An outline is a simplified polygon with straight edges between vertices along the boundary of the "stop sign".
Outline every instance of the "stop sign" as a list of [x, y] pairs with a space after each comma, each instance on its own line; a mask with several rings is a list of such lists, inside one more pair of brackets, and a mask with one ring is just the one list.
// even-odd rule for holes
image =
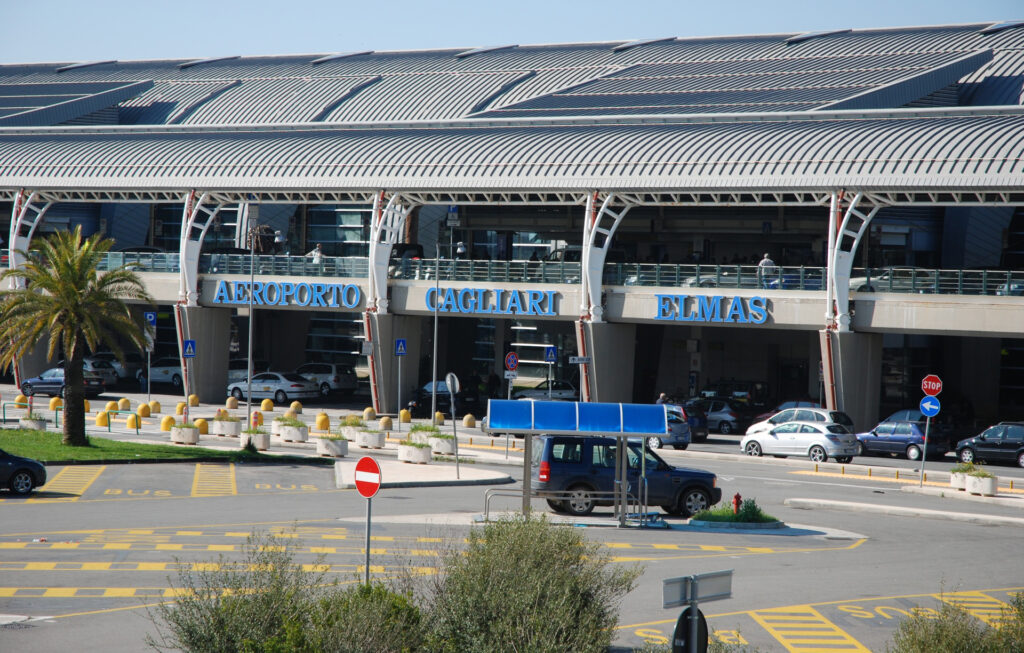
[[368, 499], [372, 498], [379, 491], [381, 482], [381, 471], [379, 465], [372, 457], [364, 456], [357, 461], [355, 468], [355, 482], [356, 488], [360, 495]]
[[921, 387], [925, 395], [931, 396], [935, 396], [941, 393], [943, 385], [941, 380], [936, 374], [930, 374], [923, 378]]

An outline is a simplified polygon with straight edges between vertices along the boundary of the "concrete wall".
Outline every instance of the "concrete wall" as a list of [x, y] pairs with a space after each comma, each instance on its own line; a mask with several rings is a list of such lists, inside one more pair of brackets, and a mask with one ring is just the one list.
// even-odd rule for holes
[[592, 400], [604, 402], [632, 402], [634, 381], [634, 345], [636, 338], [636, 326], [625, 324], [593, 323], [589, 325], [590, 339], [589, 355], [593, 357], [595, 364], [590, 366], [592, 385]]
[[195, 358], [191, 359], [191, 376], [194, 386], [188, 390], [193, 393], [197, 394], [202, 402], [217, 403], [226, 399], [227, 375], [229, 351], [230, 328], [232, 309], [199, 307], [183, 309], [189, 327], [185, 337], [196, 341], [197, 349]]
[[833, 358], [835, 365], [837, 408], [846, 413], [853, 421], [858, 432], [868, 429], [876, 424], [879, 410], [881, 355], [882, 351], [882, 337], [877, 334], [849, 333], [832, 333]]
[[[378, 373], [378, 383], [377, 392], [382, 413], [394, 414], [412, 399], [411, 390], [417, 386], [420, 362], [423, 355], [422, 346], [422, 331], [428, 327], [432, 328], [432, 321], [420, 317], [389, 315], [373, 315], [374, 341], [374, 349]], [[395, 341], [399, 338], [405, 338], [407, 347], [407, 354], [401, 357], [395, 356]], [[399, 363], [401, 367], [401, 378], [399, 379]], [[401, 390], [401, 397], [399, 401], [399, 386]], [[444, 373], [439, 370], [439, 374], [443, 377]]]

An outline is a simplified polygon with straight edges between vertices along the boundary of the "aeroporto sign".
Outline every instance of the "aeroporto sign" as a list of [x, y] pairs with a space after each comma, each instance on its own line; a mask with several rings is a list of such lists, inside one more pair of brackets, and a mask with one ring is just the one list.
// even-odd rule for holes
[[361, 297], [360, 287], [355, 284], [321, 283], [265, 282], [232, 281], [219, 280], [213, 300], [213, 304], [224, 304], [247, 305], [251, 297], [253, 305], [272, 305], [283, 306], [288, 305], [353, 308], [359, 304]]

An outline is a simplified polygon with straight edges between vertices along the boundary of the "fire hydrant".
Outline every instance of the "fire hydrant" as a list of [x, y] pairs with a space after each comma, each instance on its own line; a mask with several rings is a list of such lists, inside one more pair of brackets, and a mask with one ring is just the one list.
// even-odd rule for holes
[[742, 499], [741, 494], [737, 493], [733, 496], [732, 502], [734, 514], [738, 514]]

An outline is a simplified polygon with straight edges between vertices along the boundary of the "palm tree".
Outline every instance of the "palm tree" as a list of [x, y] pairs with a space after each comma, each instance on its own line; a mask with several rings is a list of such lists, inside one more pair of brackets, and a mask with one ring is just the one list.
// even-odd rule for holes
[[20, 252], [27, 260], [22, 267], [2, 272], [0, 283], [11, 278], [25, 279], [24, 288], [0, 291], [0, 368], [6, 368], [33, 349], [44, 337], [48, 341], [47, 361], [62, 353], [65, 360], [65, 394], [63, 443], [72, 446], [88, 446], [85, 430], [83, 360], [87, 351], [95, 351], [101, 343], [123, 359], [119, 341], [128, 341], [141, 348], [146, 345], [144, 329], [132, 319], [125, 299], [153, 303], [138, 275], [125, 266], [102, 274], [97, 268], [114, 241], [96, 234], [83, 240], [80, 225], [74, 232], [62, 231], [39, 243], [38, 249], [31, 254]]

